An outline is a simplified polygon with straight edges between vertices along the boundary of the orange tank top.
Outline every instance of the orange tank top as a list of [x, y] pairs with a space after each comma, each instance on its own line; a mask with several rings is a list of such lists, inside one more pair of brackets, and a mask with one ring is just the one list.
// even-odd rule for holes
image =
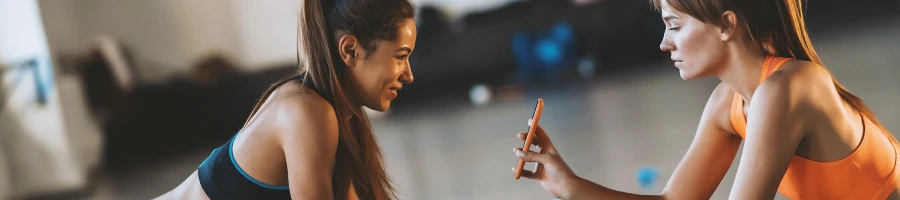
[[[887, 198], [897, 186], [898, 160], [897, 156], [900, 145], [891, 137], [885, 134], [891, 134], [886, 130], [882, 130], [869, 119], [863, 116], [863, 135], [859, 146], [848, 156], [840, 160], [828, 162], [814, 161], [800, 156], [794, 155], [790, 164], [778, 188], [779, 193], [792, 199], [811, 199], [815, 200], [846, 199], [875, 199], [882, 200]], [[746, 121], [744, 114], [744, 102], [740, 94], [735, 93], [731, 109], [730, 118], [733, 126], [741, 137], [745, 139]], [[762, 82], [786, 62], [792, 59], [768, 55], [764, 63], [760, 81]]]

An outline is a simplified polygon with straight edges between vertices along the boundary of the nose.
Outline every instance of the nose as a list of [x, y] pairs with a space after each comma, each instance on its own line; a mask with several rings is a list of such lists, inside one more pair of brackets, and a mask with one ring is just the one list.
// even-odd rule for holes
[[411, 68], [409, 62], [405, 62], [405, 68], [399, 78], [399, 82], [400, 81], [405, 84], [411, 83], [414, 81], [414, 77], [412, 71], [411, 73]]
[[673, 51], [675, 50], [675, 46], [674, 45], [669, 38], [669, 36], [668, 32], [666, 32], [659, 46], [661, 51]]

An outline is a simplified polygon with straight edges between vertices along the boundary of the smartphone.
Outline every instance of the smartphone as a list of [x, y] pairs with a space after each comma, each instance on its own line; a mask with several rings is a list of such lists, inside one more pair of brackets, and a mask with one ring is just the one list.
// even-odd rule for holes
[[[528, 152], [532, 143], [532, 142], [535, 137], [535, 133], [538, 123], [540, 119], [544, 104], [543, 99], [539, 98], [537, 101], [530, 123], [528, 123], [528, 129], [524, 143], [523, 147], [523, 151]], [[519, 159], [519, 161], [515, 171], [515, 179], [518, 180], [521, 176], [521, 174], [525, 164], [525, 160]]]

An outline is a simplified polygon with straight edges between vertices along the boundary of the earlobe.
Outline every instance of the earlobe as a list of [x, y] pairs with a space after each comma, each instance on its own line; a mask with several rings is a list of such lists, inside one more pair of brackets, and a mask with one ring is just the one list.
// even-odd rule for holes
[[356, 51], [358, 47], [358, 41], [354, 35], [346, 34], [341, 36], [338, 44], [338, 48], [341, 59], [347, 67], [355, 67], [356, 61], [357, 56]]

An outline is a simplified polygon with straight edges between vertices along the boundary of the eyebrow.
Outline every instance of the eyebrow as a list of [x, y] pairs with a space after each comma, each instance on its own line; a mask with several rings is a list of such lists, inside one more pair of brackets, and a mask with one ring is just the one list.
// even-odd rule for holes
[[668, 15], [663, 17], [663, 21], [669, 21], [673, 19], [680, 19], [676, 16], [672, 15]]
[[402, 47], [394, 51], [397, 52], [406, 51], [407, 53], [411, 53], [412, 51], [412, 49], [408, 47]]

